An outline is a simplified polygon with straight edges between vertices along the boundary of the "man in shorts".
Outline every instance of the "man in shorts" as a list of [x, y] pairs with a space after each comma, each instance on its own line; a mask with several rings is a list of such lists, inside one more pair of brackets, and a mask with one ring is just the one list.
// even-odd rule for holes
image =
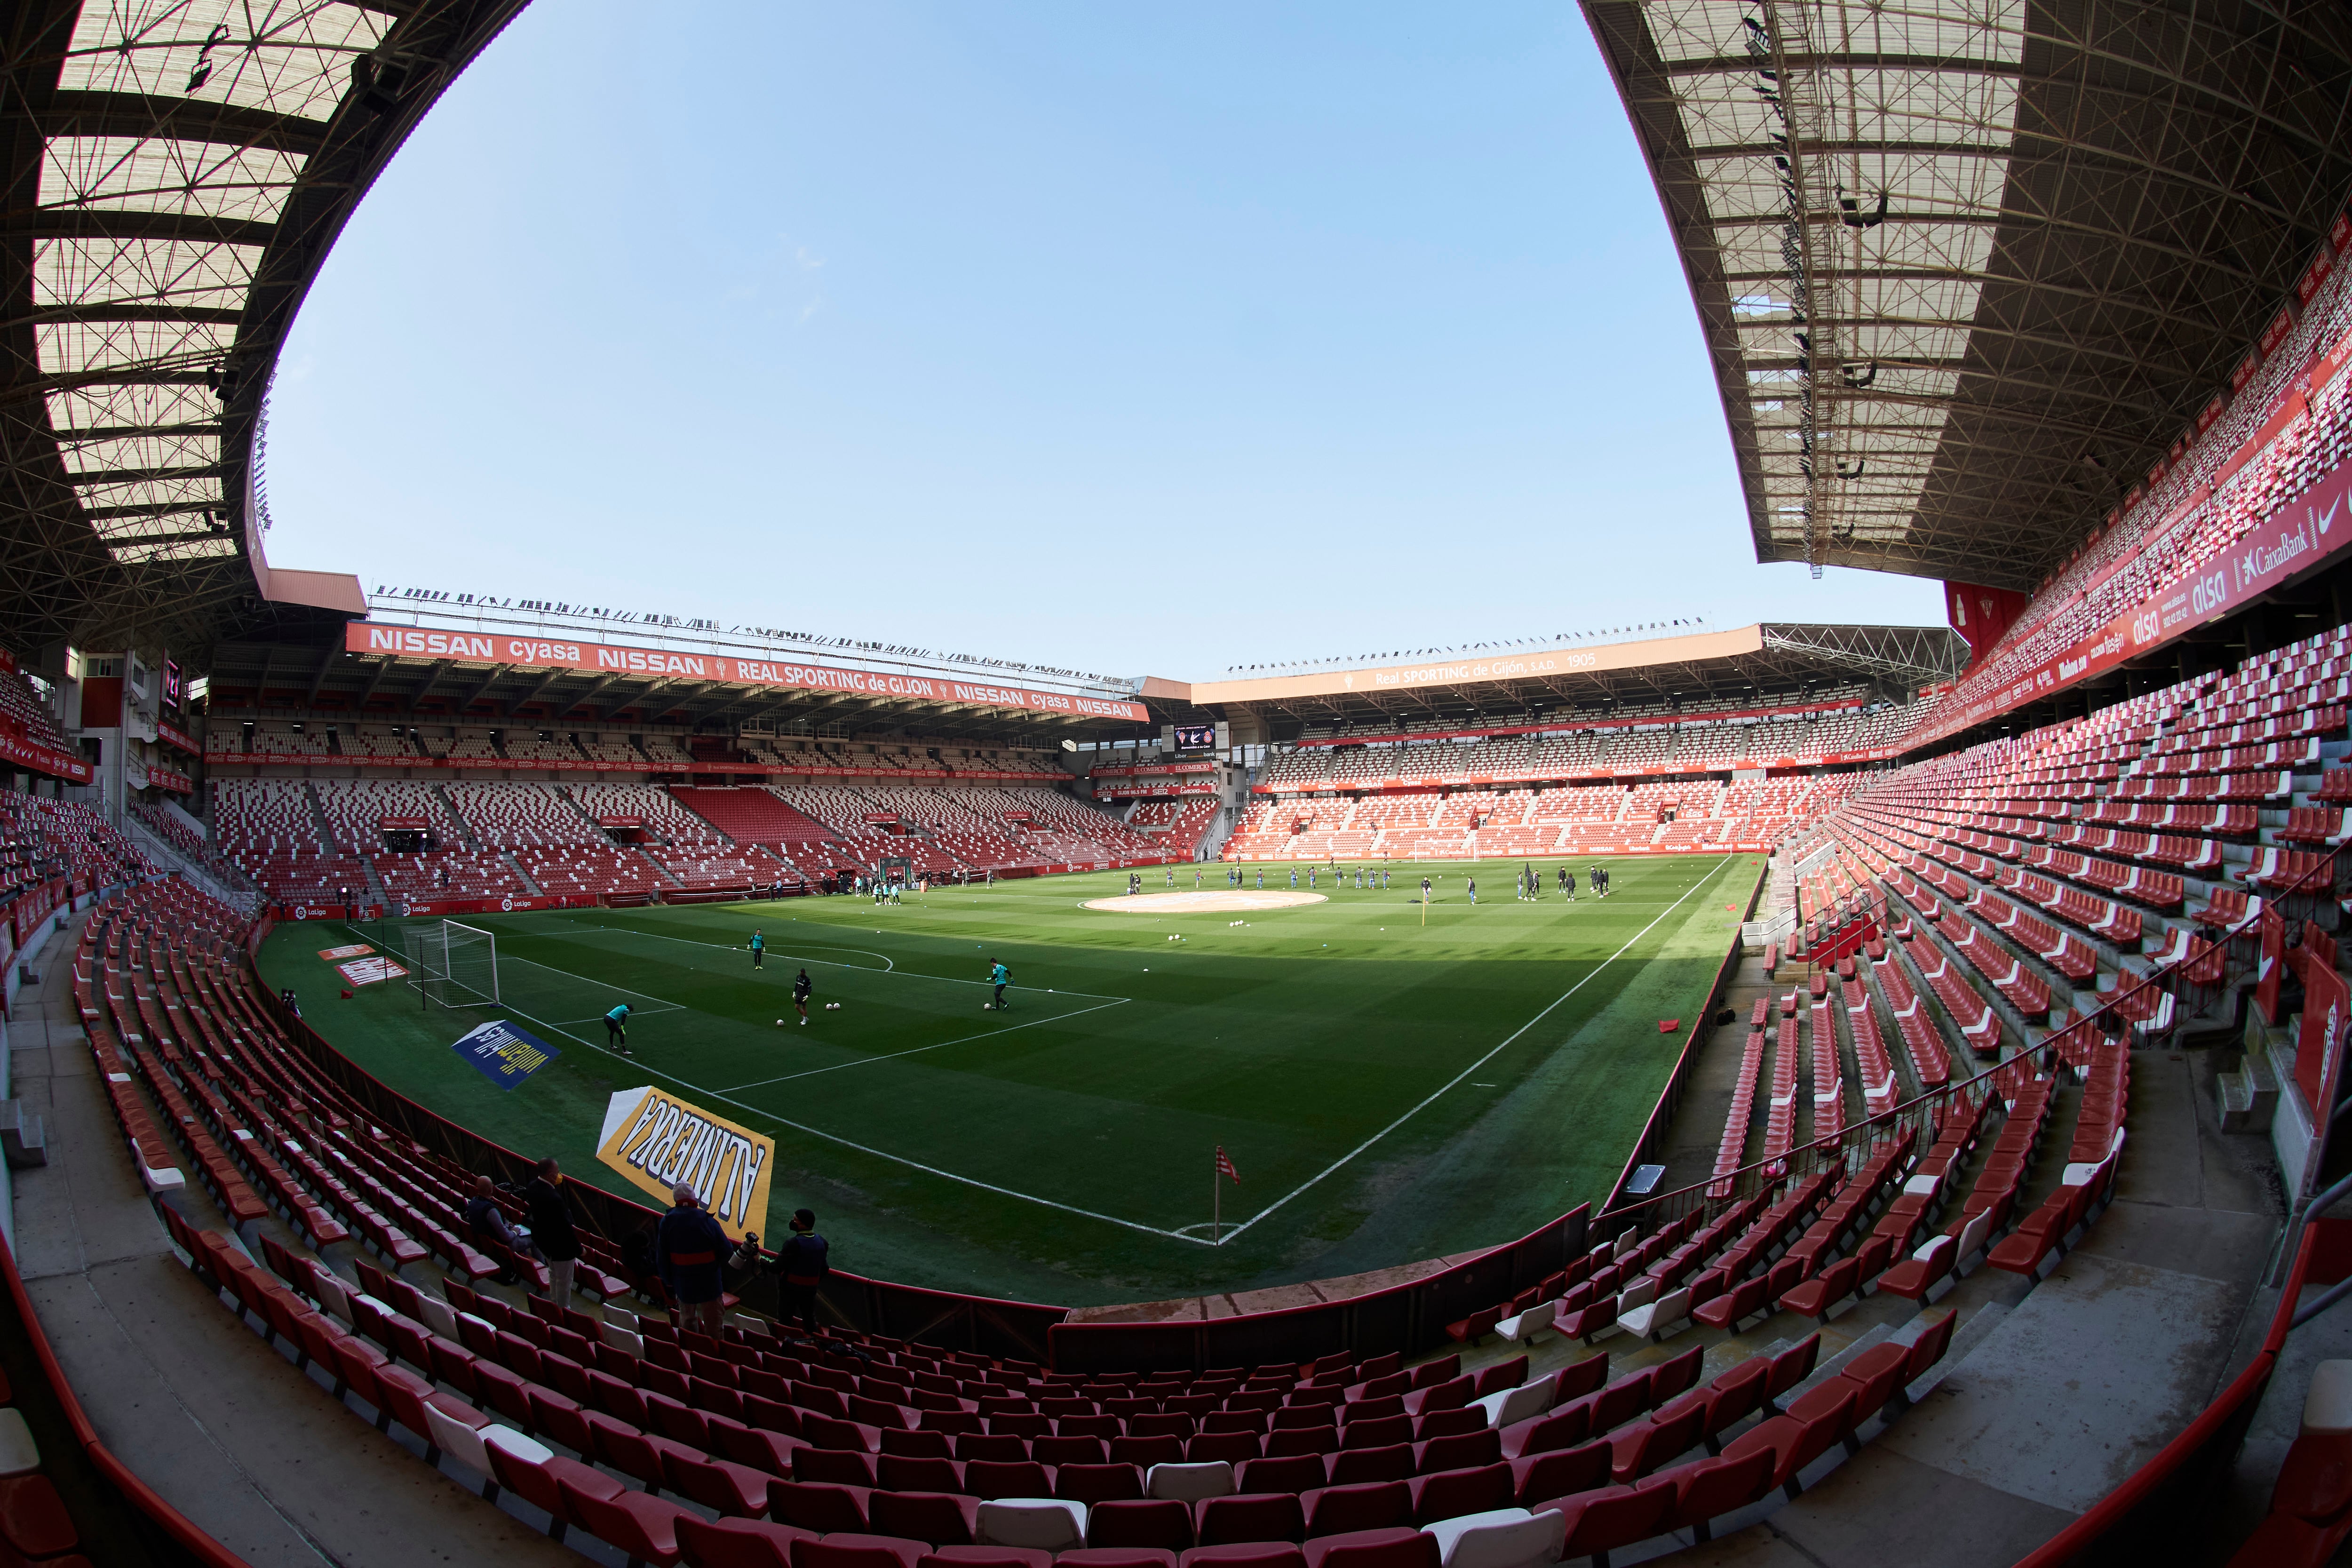
[[804, 1027], [808, 1021], [808, 1001], [813, 989], [813, 983], [804, 967], [800, 971], [793, 984], [792, 993], [794, 1005], [799, 1014], [800, 1026]]
[[989, 979], [994, 989], [993, 1009], [1001, 1012], [1008, 1008], [1003, 994], [1010, 983], [1009, 968], [1000, 961], [992, 964]]
[[632, 1010], [627, 1003], [621, 1003], [611, 1009], [604, 1016], [608, 1036], [608, 1047], [624, 1058], [634, 1055], [626, 1047], [625, 1026]]

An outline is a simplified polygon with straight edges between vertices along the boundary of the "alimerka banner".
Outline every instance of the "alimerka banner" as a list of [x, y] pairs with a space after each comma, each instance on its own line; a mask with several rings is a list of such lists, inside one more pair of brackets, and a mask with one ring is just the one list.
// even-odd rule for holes
[[346, 626], [346, 649], [352, 652], [594, 672], [664, 676], [771, 688], [824, 691], [1032, 710], [1143, 722], [1148, 711], [1139, 703], [936, 676], [884, 673], [793, 662], [562, 640], [356, 622]]
[[761, 1226], [769, 1205], [774, 1151], [773, 1141], [649, 1086], [614, 1092], [609, 1100], [597, 1153], [599, 1161], [668, 1207], [674, 1184], [690, 1183], [713, 1217], [735, 1235]]

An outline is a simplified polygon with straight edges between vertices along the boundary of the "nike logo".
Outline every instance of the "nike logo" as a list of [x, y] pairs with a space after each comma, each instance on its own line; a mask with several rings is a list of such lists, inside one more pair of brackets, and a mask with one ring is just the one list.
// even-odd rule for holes
[[2334, 514], [2342, 502], [2344, 497], [2340, 494], [2329, 505], [2325, 512], [2319, 513], [2316, 518], [2317, 531], [2324, 534], [2329, 530]]

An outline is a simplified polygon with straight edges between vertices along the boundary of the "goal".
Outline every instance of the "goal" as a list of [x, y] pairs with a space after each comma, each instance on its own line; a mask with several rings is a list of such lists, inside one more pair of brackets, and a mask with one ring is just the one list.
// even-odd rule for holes
[[419, 991], [422, 1003], [453, 1008], [491, 1006], [500, 1004], [495, 936], [487, 931], [446, 919], [435, 924], [410, 928], [404, 935], [411, 985]]

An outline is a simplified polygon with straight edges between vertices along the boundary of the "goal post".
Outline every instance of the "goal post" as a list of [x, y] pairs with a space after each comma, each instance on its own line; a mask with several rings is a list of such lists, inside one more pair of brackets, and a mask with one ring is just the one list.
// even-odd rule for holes
[[445, 919], [437, 923], [409, 928], [404, 934], [411, 985], [419, 991], [422, 1004], [453, 1008], [495, 1006], [500, 1003], [495, 936], [489, 931]]

